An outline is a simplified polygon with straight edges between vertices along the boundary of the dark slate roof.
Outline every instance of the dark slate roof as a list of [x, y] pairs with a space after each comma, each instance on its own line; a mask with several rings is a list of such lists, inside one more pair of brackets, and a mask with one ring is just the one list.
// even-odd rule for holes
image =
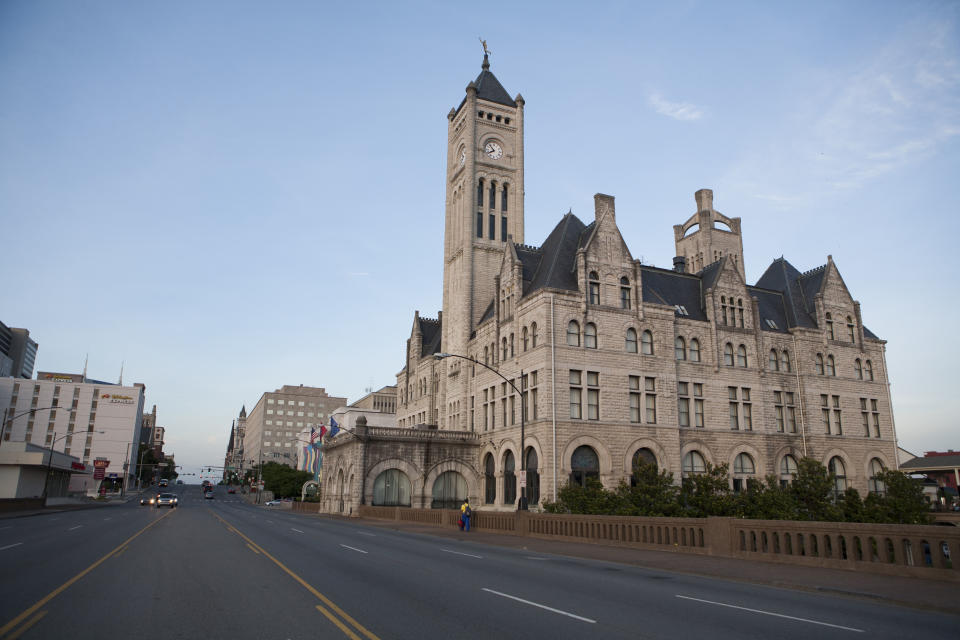
[[241, 417], [245, 418], [247, 414], [246, 415], [245, 405], [243, 405], [239, 415], [239, 417]]
[[518, 106], [491, 71], [489, 71], [489, 63], [487, 55], [485, 55], [481, 73], [478, 76], [474, 83], [477, 89], [477, 98], [512, 107]]
[[422, 337], [422, 342], [421, 357], [429, 356], [440, 352], [441, 348], [441, 340], [442, 336], [441, 321], [437, 319], [419, 318], [419, 326]]
[[713, 288], [719, 278], [721, 262], [717, 261], [707, 265], [697, 274], [701, 279], [703, 284], [704, 290]]
[[233, 428], [231, 428], [227, 451], [230, 452], [233, 450], [234, 446], [234, 432]]
[[[787, 333], [789, 326], [786, 315], [786, 306], [784, 295], [778, 291], [770, 291], [753, 287], [748, 287], [748, 291], [751, 296], [757, 299], [758, 302], [761, 330]], [[766, 320], [771, 320], [776, 326], [776, 328], [770, 327]]]
[[674, 306], [681, 305], [688, 311], [685, 316], [679, 311], [675, 311], [676, 315], [694, 320], [707, 321], [702, 299], [701, 278], [697, 275], [688, 274], [644, 265], [641, 270], [642, 297], [644, 302]]
[[[797, 326], [807, 328], [817, 328], [814, 316], [810, 314], [803, 293], [803, 287], [799, 281], [804, 276], [787, 261], [782, 257], [773, 261], [755, 285], [764, 289], [782, 292], [785, 305], [786, 317], [791, 327]], [[806, 278], [805, 286], [809, 288], [817, 278]], [[810, 305], [813, 302], [811, 296]]]
[[494, 316], [494, 302], [495, 301], [491, 300], [481, 317], [481, 318], [478, 324], [482, 323]]
[[[541, 288], [551, 288], [574, 291], [578, 290], [577, 276], [575, 271], [576, 263], [576, 256], [584, 231], [588, 228], [573, 214], [568, 212], [551, 232], [539, 249], [524, 247], [526, 253], [538, 252], [541, 256], [530, 280], [530, 288], [524, 291], [525, 296]], [[532, 255], [528, 258], [532, 264]]]
[[816, 295], [821, 291], [825, 274], [826, 266], [823, 265], [810, 271], [803, 273], [797, 280], [803, 299], [804, 306], [807, 313], [811, 318], [815, 317], [816, 313], [814, 300]]
[[900, 465], [900, 470], [921, 469], [925, 469], [933, 467], [960, 467], [960, 453], [953, 455], [944, 455], [928, 456], [913, 459]]

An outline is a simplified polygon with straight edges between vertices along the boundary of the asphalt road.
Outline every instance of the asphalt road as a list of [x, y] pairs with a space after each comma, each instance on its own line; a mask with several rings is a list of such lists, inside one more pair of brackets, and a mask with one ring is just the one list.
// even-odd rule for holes
[[237, 639], [376, 638], [744, 638], [957, 638], [960, 618], [891, 605], [595, 561], [476, 544], [466, 535], [458, 541], [363, 526], [347, 521], [300, 515], [275, 508], [248, 505], [219, 487], [214, 500], [204, 500], [197, 486], [176, 486], [181, 505], [173, 510], [126, 505], [0, 520], [0, 638], [224, 638]]

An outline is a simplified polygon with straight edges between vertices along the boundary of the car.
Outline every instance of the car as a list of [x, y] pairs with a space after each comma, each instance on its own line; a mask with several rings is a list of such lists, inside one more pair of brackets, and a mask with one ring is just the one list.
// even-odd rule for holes
[[265, 506], [278, 506], [282, 504], [282, 500], [272, 500], [265, 503]]
[[214, 499], [214, 493], [212, 490], [205, 492], [204, 497], [206, 499]]
[[228, 490], [228, 494], [235, 494], [236, 492], [235, 488], [231, 487]]
[[140, 506], [146, 506], [153, 505], [156, 503], [157, 495], [145, 495], [140, 498]]
[[178, 499], [176, 495], [171, 493], [162, 493], [157, 496], [156, 501], [156, 507], [158, 508], [162, 506], [168, 506], [171, 508], [177, 507]]
[[164, 488], [168, 487], [169, 483], [167, 479], [161, 479], [158, 486], [162, 488]]

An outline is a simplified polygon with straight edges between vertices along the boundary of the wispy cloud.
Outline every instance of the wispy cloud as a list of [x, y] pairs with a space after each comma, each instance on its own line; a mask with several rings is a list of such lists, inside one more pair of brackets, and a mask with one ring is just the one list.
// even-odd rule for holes
[[674, 119], [684, 121], [698, 120], [704, 116], [704, 110], [696, 105], [690, 103], [680, 102], [672, 102], [665, 99], [658, 93], [653, 93], [648, 96], [648, 101], [655, 111], [661, 114]]

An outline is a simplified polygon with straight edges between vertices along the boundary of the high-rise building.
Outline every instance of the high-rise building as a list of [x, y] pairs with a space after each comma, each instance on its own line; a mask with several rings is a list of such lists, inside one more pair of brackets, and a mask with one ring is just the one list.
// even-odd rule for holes
[[241, 462], [243, 469], [248, 469], [262, 462], [276, 462], [293, 467], [295, 463], [299, 432], [312, 424], [326, 424], [331, 412], [346, 403], [346, 398], [329, 396], [324, 388], [285, 385], [273, 392], [264, 393], [246, 418], [242, 442], [243, 455]]
[[39, 345], [29, 337], [29, 330], [21, 328], [11, 328], [0, 322], [0, 377], [9, 376], [28, 379], [32, 377]]

